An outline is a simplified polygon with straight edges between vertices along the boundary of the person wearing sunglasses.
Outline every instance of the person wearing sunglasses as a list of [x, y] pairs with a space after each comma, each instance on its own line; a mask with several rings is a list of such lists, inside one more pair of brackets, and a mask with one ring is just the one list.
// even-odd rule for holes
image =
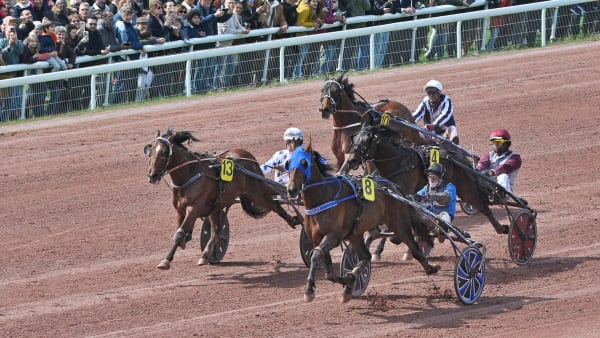
[[490, 136], [490, 140], [493, 146], [493, 150], [483, 155], [480, 159], [477, 165], [477, 169], [483, 174], [495, 179], [505, 190], [512, 193], [515, 185], [518, 172], [522, 164], [522, 160], [519, 154], [511, 150], [511, 136], [508, 130], [500, 128], [493, 131]]
[[429, 80], [424, 87], [426, 95], [415, 110], [412, 115], [416, 123], [423, 119], [425, 128], [447, 139], [451, 140], [454, 144], [459, 144], [459, 136], [454, 117], [454, 109], [453, 104], [449, 96], [443, 93], [443, 86], [438, 80]]

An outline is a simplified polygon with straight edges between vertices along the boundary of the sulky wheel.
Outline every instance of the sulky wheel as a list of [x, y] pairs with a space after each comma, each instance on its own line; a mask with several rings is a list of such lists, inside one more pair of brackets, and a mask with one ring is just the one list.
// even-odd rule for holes
[[476, 208], [469, 204], [461, 200], [460, 202], [459, 200], [459, 204], [463, 212], [468, 215], [473, 215], [477, 213], [478, 211]]
[[537, 229], [535, 217], [533, 215], [528, 209], [522, 209], [515, 214], [513, 218], [509, 229], [508, 244], [509, 253], [513, 261], [520, 265], [528, 263], [531, 259], [535, 251], [537, 242]]
[[[349, 273], [358, 265], [359, 259], [357, 253], [353, 250], [351, 246], [347, 246], [343, 252], [342, 259], [340, 266], [340, 276], [344, 276]], [[367, 288], [370, 279], [371, 269], [371, 263], [372, 262], [368, 261], [364, 269], [360, 274], [358, 279], [355, 282], [352, 288], [352, 296], [357, 297], [361, 296]]]
[[[300, 239], [300, 249], [301, 257], [306, 267], [310, 268], [312, 250], [314, 249], [314, 245], [311, 238], [309, 236], [304, 229], [305, 228], [301, 228]], [[320, 263], [316, 266], [320, 266]]]
[[[221, 224], [220, 229], [217, 229], [218, 233], [218, 240], [208, 258], [209, 264], [215, 264], [221, 261], [225, 255], [227, 250], [230, 237], [230, 232], [229, 223], [225, 212], [221, 211], [220, 216]], [[205, 217], [201, 228], [200, 243], [201, 249], [203, 252], [211, 236], [211, 223], [209, 217]]]
[[454, 276], [454, 282], [455, 290], [461, 302], [468, 305], [474, 303], [480, 296], [483, 290], [485, 281], [485, 257], [476, 246], [468, 246], [460, 254], [457, 258]]

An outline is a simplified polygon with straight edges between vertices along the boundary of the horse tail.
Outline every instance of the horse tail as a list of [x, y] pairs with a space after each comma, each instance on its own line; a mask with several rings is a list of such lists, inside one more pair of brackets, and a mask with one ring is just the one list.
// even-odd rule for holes
[[242, 208], [246, 213], [256, 219], [264, 217], [270, 210], [266, 208], [261, 207], [257, 205], [249, 198], [245, 196], [240, 196], [240, 200]]

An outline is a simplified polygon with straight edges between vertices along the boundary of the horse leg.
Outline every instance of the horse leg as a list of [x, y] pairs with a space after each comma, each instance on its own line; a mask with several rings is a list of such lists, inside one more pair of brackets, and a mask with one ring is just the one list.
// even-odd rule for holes
[[352, 290], [355, 282], [360, 276], [360, 275], [364, 270], [371, 259], [371, 255], [364, 241], [362, 233], [358, 235], [354, 236], [350, 239], [350, 244], [357, 254], [359, 258], [359, 261], [352, 271], [345, 276], [347, 279], [345, 284], [340, 302], [345, 303], [352, 299]]
[[506, 225], [501, 224], [494, 216], [492, 211], [487, 203], [483, 203], [483, 207], [480, 211], [485, 215], [492, 224], [492, 225], [498, 234], [508, 234], [508, 229], [510, 228]]
[[293, 216], [289, 215], [281, 205], [280, 203], [276, 201], [272, 201], [274, 204], [271, 210], [273, 210], [282, 218], [288, 223], [288, 225], [294, 229], [296, 228], [296, 225], [304, 223], [301, 215]]
[[372, 256], [372, 260], [375, 261], [380, 261], [382, 252], [383, 252], [386, 241], [386, 237], [383, 237], [379, 242], [373, 255]]
[[332, 152], [336, 158], [338, 168], [342, 168], [341, 167], [345, 159], [345, 157], [342, 140], [343, 135], [343, 131], [339, 130], [334, 130], [334, 133], [331, 144], [331, 148]]
[[423, 253], [419, 248], [417, 242], [416, 242], [410, 227], [398, 224], [394, 224], [396, 236], [400, 238], [402, 242], [406, 244], [410, 250], [413, 257], [421, 264], [424, 269], [425, 273], [428, 275], [436, 273], [440, 270], [441, 266], [437, 265], [430, 265]]
[[209, 263], [209, 258], [215, 246], [218, 241], [221, 228], [222, 224], [222, 217], [224, 217], [224, 210], [217, 210], [219, 211], [214, 211], [210, 214], [211, 232], [211, 236], [204, 250], [203, 251], [201, 256], [197, 263], [198, 266], [205, 265]]
[[167, 255], [159, 264], [157, 268], [162, 270], [166, 270], [170, 269], [170, 264], [174, 257], [177, 247], [182, 247], [180, 248], [185, 249], [185, 242], [191, 240], [191, 234], [196, 217], [195, 209], [191, 208], [186, 214], [180, 226], [176, 232], [173, 239], [173, 244]]
[[323, 263], [327, 279], [333, 282], [339, 282], [339, 279], [335, 275], [331, 258], [329, 251], [339, 244], [338, 240], [329, 235], [325, 235], [320, 244], [314, 248], [311, 254], [311, 262], [307, 279], [307, 284], [305, 289], [304, 300], [306, 302], [312, 301], [315, 297], [315, 276], [316, 268], [321, 261]]

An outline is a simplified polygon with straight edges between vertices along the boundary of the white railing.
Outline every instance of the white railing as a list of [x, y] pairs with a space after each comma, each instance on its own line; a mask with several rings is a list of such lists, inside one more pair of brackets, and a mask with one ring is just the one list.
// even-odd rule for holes
[[[197, 60], [264, 50], [267, 61], [271, 49], [279, 49], [279, 82], [285, 82], [285, 71], [284, 52], [287, 47], [327, 41], [342, 41], [338, 57], [338, 70], [342, 70], [342, 61], [344, 57], [344, 43], [346, 39], [358, 36], [370, 35], [370, 69], [374, 69], [374, 35], [378, 33], [412, 29], [411, 62], [414, 62], [416, 33], [417, 28], [448, 23], [456, 24], [456, 57], [461, 59], [461, 24], [468, 20], [482, 19], [481, 46], [485, 46], [486, 34], [490, 17], [535, 11], [540, 11], [539, 24], [541, 36], [541, 46], [545, 46], [548, 40], [546, 36], [547, 9], [594, 1], [595, 0], [559, 0], [493, 9], [487, 9], [486, 0], [478, 0], [469, 8], [480, 7], [486, 10], [440, 16], [432, 18], [423, 18], [431, 14], [437, 14], [457, 10], [464, 7], [442, 6], [418, 9], [415, 16], [403, 14], [387, 14], [379, 16], [367, 16], [348, 18], [345, 25], [338, 23], [323, 26], [323, 28], [342, 27], [340, 31], [238, 45], [231, 47], [225, 47], [195, 51], [134, 61], [110, 63], [113, 56], [135, 54], [140, 51], [127, 51], [96, 57], [85, 56], [76, 58], [78, 63], [84, 63], [101, 59], [108, 59], [108, 64], [65, 71], [19, 77], [0, 81], [0, 89], [18, 86], [26, 86], [35, 83], [55, 81], [79, 77], [90, 77], [90, 98], [89, 109], [94, 110], [100, 105], [109, 105], [110, 75], [115, 72], [153, 66], [185, 63], [184, 92], [186, 96], [192, 95], [193, 62]], [[179, 48], [192, 48], [196, 44], [268, 35], [277, 33], [277, 28], [255, 30], [246, 35], [220, 35], [182, 41], [170, 42], [163, 45], [149, 45], [144, 48], [149, 52]], [[27, 74], [30, 70], [48, 68], [47, 62], [38, 62], [30, 65], [13, 65], [0, 67], [0, 73], [23, 71]], [[387, 21], [412, 17], [416, 18], [410, 21], [396, 22], [358, 29], [346, 29], [347, 25], [358, 23]], [[106, 80], [104, 102], [96, 102], [96, 87], [97, 76], [104, 76]], [[313, 31], [303, 27], [294, 26], [289, 28], [288, 33]], [[553, 10], [552, 35], [555, 30], [557, 10]], [[20, 117], [24, 119], [26, 107], [22, 104]], [[26, 102], [27, 91], [23, 90], [23, 98], [22, 103]], [[267, 70], [265, 62], [264, 75]]]

